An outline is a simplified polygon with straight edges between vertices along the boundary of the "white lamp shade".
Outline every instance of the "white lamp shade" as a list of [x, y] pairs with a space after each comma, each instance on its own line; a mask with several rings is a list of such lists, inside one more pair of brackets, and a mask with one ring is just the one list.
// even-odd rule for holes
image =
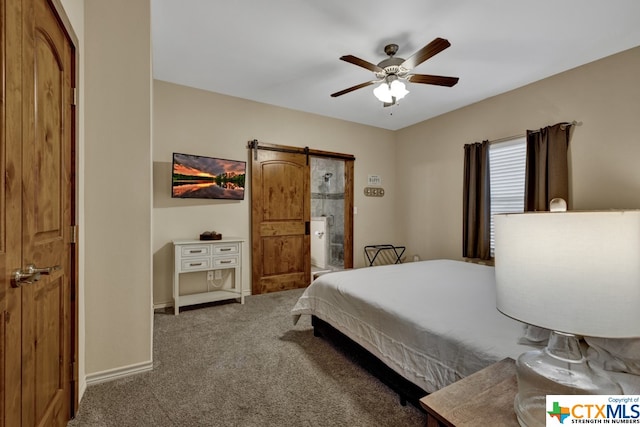
[[387, 103], [392, 103], [393, 101], [392, 95], [389, 86], [386, 82], [384, 82], [373, 90], [374, 94], [379, 101]]
[[640, 211], [575, 212], [507, 214], [495, 215], [495, 265], [497, 300], [497, 308], [506, 315], [526, 323], [558, 331], [587, 336], [621, 338], [640, 336]]
[[396, 98], [396, 100], [399, 100], [405, 97], [409, 92], [406, 88], [405, 84], [398, 80], [395, 80], [391, 82], [390, 87], [390, 91], [392, 96]]

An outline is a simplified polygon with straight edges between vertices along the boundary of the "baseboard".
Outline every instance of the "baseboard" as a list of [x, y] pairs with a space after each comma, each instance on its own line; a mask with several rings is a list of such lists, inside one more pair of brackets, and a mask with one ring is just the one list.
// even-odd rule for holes
[[86, 375], [86, 386], [88, 387], [92, 385], [114, 380], [150, 371], [153, 369], [153, 362], [151, 361], [141, 363], [127, 366]]
[[174, 306], [173, 301], [169, 302], [161, 303], [158, 303], [154, 304], [153, 309], [154, 307], [154, 311], [157, 310], [163, 309]]
[[78, 389], [78, 401], [81, 401], [86, 391], [87, 385], [86, 380], [86, 376], [83, 381], [80, 381]]

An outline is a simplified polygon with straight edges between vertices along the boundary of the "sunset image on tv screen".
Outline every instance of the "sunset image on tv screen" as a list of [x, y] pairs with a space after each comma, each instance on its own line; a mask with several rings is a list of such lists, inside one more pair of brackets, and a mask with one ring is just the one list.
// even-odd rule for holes
[[240, 200], [244, 199], [245, 178], [246, 162], [186, 154], [174, 153], [173, 158], [172, 183], [172, 197], [179, 198], [195, 198]]

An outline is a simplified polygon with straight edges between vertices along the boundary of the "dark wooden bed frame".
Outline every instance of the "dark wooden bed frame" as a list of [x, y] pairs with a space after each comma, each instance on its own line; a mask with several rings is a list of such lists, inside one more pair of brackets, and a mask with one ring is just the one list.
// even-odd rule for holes
[[424, 408], [420, 405], [419, 400], [428, 394], [424, 390], [400, 375], [363, 347], [326, 322], [312, 314], [312, 325], [314, 328], [314, 336], [324, 338], [335, 345], [352, 360], [373, 375], [398, 394], [401, 405], [405, 406], [407, 401], [424, 412]]

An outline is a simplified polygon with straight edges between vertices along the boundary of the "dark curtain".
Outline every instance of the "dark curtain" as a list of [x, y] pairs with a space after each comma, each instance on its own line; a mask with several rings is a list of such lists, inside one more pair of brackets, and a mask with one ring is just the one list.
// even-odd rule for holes
[[463, 219], [463, 257], [470, 258], [490, 259], [490, 186], [489, 163], [489, 141], [485, 141], [481, 143], [465, 144], [464, 149]]
[[550, 200], [557, 197], [563, 198], [569, 205], [568, 182], [568, 164], [567, 155], [570, 136], [570, 124], [563, 123], [546, 127], [536, 131], [527, 130], [526, 134], [527, 144], [525, 180], [525, 211], [548, 211]]

